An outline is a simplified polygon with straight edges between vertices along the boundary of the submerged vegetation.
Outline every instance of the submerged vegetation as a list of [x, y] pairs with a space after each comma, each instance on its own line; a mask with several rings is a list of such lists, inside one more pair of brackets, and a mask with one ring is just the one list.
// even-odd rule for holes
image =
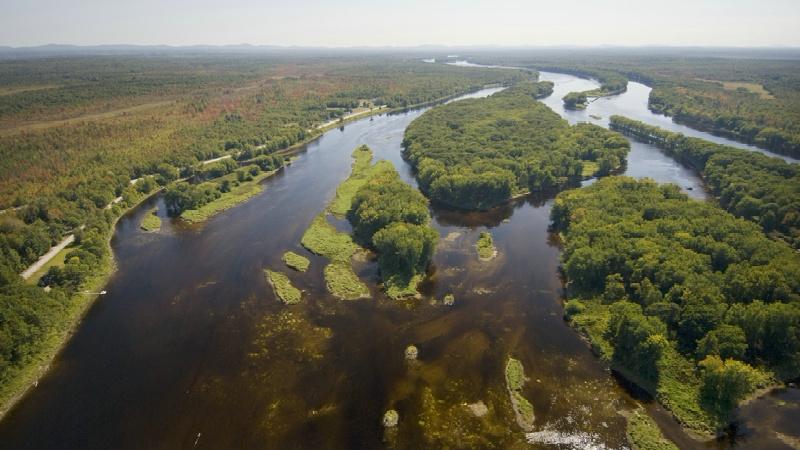
[[713, 143], [702, 139], [688, 137], [620, 116], [612, 116], [609, 123], [612, 128], [641, 140], [654, 144], [699, 173], [722, 207], [736, 216], [745, 218], [759, 224], [765, 232], [786, 241], [796, 249], [800, 248], [800, 166], [758, 153]]
[[628, 141], [615, 132], [590, 124], [572, 126], [531, 94], [537, 84], [522, 83], [486, 98], [463, 100], [433, 108], [414, 121], [406, 130], [403, 156], [414, 166], [421, 189], [433, 200], [451, 206], [468, 209], [486, 209], [504, 202], [521, 193], [561, 187], [584, 178], [584, 162], [597, 163], [596, 175], [606, 175], [623, 164], [629, 149]]
[[300, 302], [302, 294], [300, 290], [293, 286], [290, 279], [284, 274], [280, 272], [268, 270], [265, 270], [265, 275], [268, 282], [272, 287], [277, 297], [287, 305], [296, 304]]
[[[589, 336], [594, 348], [616, 369], [657, 397], [688, 428], [705, 433], [727, 424], [731, 408], [756, 387], [765, 385], [771, 376], [789, 380], [800, 375], [800, 257], [788, 245], [768, 239], [756, 225], [728, 214], [712, 204], [690, 200], [675, 186], [618, 177], [602, 180], [592, 186], [559, 194], [552, 211], [554, 226], [564, 237], [563, 268], [572, 300], [566, 304], [566, 315], [575, 326]], [[708, 389], [709, 385], [728, 383], [736, 388]]]

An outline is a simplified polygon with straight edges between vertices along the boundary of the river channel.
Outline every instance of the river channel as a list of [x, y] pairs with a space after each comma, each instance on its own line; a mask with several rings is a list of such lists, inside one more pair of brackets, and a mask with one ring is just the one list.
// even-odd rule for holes
[[[190, 226], [165, 218], [161, 231], [147, 234], [138, 228], [142, 216], [155, 206], [166, 211], [159, 196], [147, 201], [120, 220], [111, 244], [119, 268], [47, 375], [0, 423], [0, 449], [42, 449], [413, 448], [526, 447], [526, 437], [515, 424], [505, 387], [504, 364], [510, 355], [522, 361], [529, 380], [523, 392], [536, 410], [534, 448], [626, 448], [625, 419], [619, 414], [643, 402], [670, 438], [686, 448], [722, 447], [786, 448], [770, 429], [792, 435], [798, 409], [797, 389], [776, 393], [746, 407], [736, 440], [702, 444], [689, 440], [665, 411], [629, 391], [593, 357], [588, 347], [562, 319], [562, 283], [558, 276], [559, 248], [548, 228], [552, 198], [533, 196], [487, 212], [471, 213], [433, 208], [434, 225], [442, 237], [421, 300], [394, 302], [379, 293], [375, 261], [360, 262], [357, 272], [370, 283], [373, 299], [344, 302], [327, 295], [322, 277], [323, 260], [308, 253], [298, 244], [305, 229], [333, 196], [336, 186], [349, 174], [351, 150], [362, 144], [370, 145], [377, 159], [390, 160], [408, 183], [415, 184], [411, 171], [400, 155], [403, 131], [424, 109], [363, 119], [330, 131], [305, 147], [289, 167], [264, 182], [265, 192], [201, 225]], [[595, 88], [596, 82], [567, 75], [542, 72], [541, 78], [555, 82], [555, 93], [543, 101], [569, 121], [596, 120], [605, 126], [609, 114], [622, 113], [640, 121], [650, 111], [628, 109], [642, 98], [636, 85], [620, 96], [594, 101], [585, 112], [564, 111], [560, 98], [569, 91]], [[692, 197], [705, 198], [700, 178], [650, 145], [633, 142], [625, 174], [679, 184]], [[277, 301], [264, 279], [263, 268], [285, 270], [280, 256], [289, 249], [311, 258], [311, 269], [306, 274], [288, 273], [305, 295], [300, 305], [286, 306]], [[489, 262], [479, 262], [474, 247], [479, 232], [490, 229], [500, 256]], [[387, 432], [380, 422], [386, 409], [399, 411], [399, 427]], [[417, 362], [406, 362], [403, 350], [412, 343], [420, 350]], [[487, 414], [478, 419], [466, 405], [482, 402]], [[456, 304], [445, 307], [440, 299], [453, 293]], [[489, 95], [498, 89], [484, 89], [468, 97]]]

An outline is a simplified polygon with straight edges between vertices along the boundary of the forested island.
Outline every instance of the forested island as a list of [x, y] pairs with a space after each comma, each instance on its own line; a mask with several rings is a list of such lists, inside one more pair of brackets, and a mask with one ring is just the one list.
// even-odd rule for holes
[[582, 189], [560, 193], [552, 210], [553, 228], [561, 233], [564, 246], [563, 267], [570, 299], [565, 306], [568, 319], [591, 340], [593, 348], [617, 370], [658, 398], [687, 428], [704, 434], [727, 426], [733, 409], [744, 397], [776, 378], [787, 381], [800, 375], [800, 257], [788, 245], [768, 239], [757, 225], [736, 217], [708, 203], [690, 200], [674, 186], [616, 176]]
[[[417, 286], [422, 280], [438, 241], [438, 233], [431, 227], [427, 201], [423, 195], [402, 181], [391, 164], [385, 161], [372, 164], [372, 152], [366, 145], [354, 149], [351, 175], [337, 188], [336, 197], [327, 210], [318, 216], [303, 236], [302, 243], [309, 251], [327, 257], [331, 262], [325, 269], [325, 278], [329, 290], [333, 295], [342, 299], [355, 299], [368, 296], [366, 288], [353, 271], [351, 259], [361, 246], [373, 249], [377, 254], [384, 290], [389, 297], [395, 299], [418, 296]], [[328, 213], [348, 219], [353, 229], [352, 235], [336, 230], [327, 220]]]
[[681, 162], [691, 167], [701, 175], [709, 189], [715, 196], [723, 208], [736, 215], [758, 223], [764, 231], [786, 241], [795, 248], [800, 248], [800, 171], [797, 164], [790, 164], [780, 159], [753, 152], [713, 143], [702, 139], [687, 137], [620, 116], [612, 116], [610, 120], [611, 128], [646, 142], [653, 143]]
[[449, 206], [467, 209], [486, 209], [504, 202], [521, 193], [561, 188], [586, 177], [606, 175], [623, 165], [630, 145], [622, 136], [595, 125], [583, 124], [572, 126], [536, 99], [548, 95], [552, 87], [541, 83], [525, 83], [517, 85], [484, 99], [465, 100], [433, 108], [412, 123], [405, 132], [403, 156], [414, 166], [421, 189], [433, 200]]

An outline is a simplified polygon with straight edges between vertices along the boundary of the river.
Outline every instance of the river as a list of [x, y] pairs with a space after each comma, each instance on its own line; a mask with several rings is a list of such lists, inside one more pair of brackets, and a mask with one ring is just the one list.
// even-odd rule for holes
[[[545, 448], [624, 448], [626, 421], [618, 414], [639, 402], [606, 371], [575, 332], [562, 321], [562, 287], [558, 276], [559, 248], [547, 229], [552, 198], [533, 196], [487, 212], [475, 213], [433, 209], [434, 225], [443, 237], [424, 288], [426, 300], [394, 302], [381, 295], [376, 286], [376, 265], [372, 260], [359, 264], [358, 273], [368, 280], [375, 299], [342, 303], [326, 293], [322, 276], [322, 259], [309, 254], [298, 245], [303, 232], [349, 172], [351, 150], [364, 143], [373, 148], [376, 158], [390, 160], [408, 183], [416, 184], [400, 154], [403, 131], [424, 109], [360, 120], [330, 131], [305, 147], [291, 165], [265, 182], [265, 192], [201, 225], [186, 226], [163, 217], [163, 199], [156, 196], [119, 220], [112, 244], [119, 269], [42, 381], [0, 423], [0, 449], [353, 448], [421, 448], [428, 439], [447, 436], [454, 447], [468, 447], [480, 443], [504, 447], [521, 443], [524, 437], [512, 421], [502, 369], [509, 354], [522, 361], [529, 379], [524, 392], [536, 411], [536, 431], [551, 431], [564, 444]], [[694, 197], [705, 196], [698, 178], [650, 145], [634, 144], [625, 173], [678, 184]], [[305, 293], [302, 303], [288, 308], [276, 300], [264, 279], [263, 268], [285, 269], [280, 258], [287, 249], [309, 256], [313, 265], [307, 274], [289, 274]], [[582, 120], [560, 107], [560, 93], [591, 81], [565, 75], [541, 74], [556, 81], [556, 93], [544, 101], [571, 121]], [[479, 233], [490, 228], [500, 255], [489, 263], [479, 263], [473, 247]], [[648, 408], [668, 435], [686, 447], [702, 447], [684, 436], [668, 415], [650, 401]], [[735, 443], [781, 448], [758, 420]], [[155, 205], [165, 221], [160, 233], [145, 233], [138, 228], [139, 220]], [[380, 418], [389, 407], [399, 411], [399, 428], [388, 433], [383, 429]], [[463, 405], [480, 401], [488, 405], [488, 414], [478, 420]], [[419, 361], [406, 363], [403, 350], [412, 343], [419, 348]], [[780, 417], [769, 424], [790, 436], [792, 422]], [[797, 410], [796, 390], [790, 390], [780, 401]], [[456, 305], [442, 306], [440, 299], [452, 292]], [[775, 411], [774, 405], [755, 402], [760, 411]], [[485, 89], [469, 97], [489, 95], [497, 89]]]

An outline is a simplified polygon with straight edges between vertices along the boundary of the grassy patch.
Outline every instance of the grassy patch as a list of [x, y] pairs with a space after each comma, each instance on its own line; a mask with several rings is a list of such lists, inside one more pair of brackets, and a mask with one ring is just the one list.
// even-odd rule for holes
[[283, 262], [289, 267], [293, 269], [298, 271], [303, 272], [307, 271], [310, 265], [310, 261], [306, 258], [300, 255], [290, 251], [287, 251], [282, 258]]
[[481, 232], [478, 240], [476, 244], [478, 255], [481, 260], [489, 260], [493, 258], [497, 255], [497, 251], [493, 243], [493, 239], [491, 233], [487, 232]]
[[223, 211], [231, 208], [241, 203], [262, 192], [263, 187], [258, 183], [276, 172], [271, 172], [263, 172], [253, 177], [251, 181], [244, 182], [225, 193], [218, 198], [204, 205], [197, 209], [192, 209], [183, 211], [180, 216], [184, 220], [191, 223], [197, 223], [205, 221], [217, 214]]
[[627, 421], [626, 433], [630, 444], [634, 450], [678, 450], [677, 446], [664, 437], [657, 425], [642, 408], [640, 408], [629, 413], [625, 414]]
[[344, 217], [351, 208], [353, 198], [360, 187], [364, 185], [371, 177], [380, 172], [386, 170], [393, 170], [392, 164], [387, 161], [380, 161], [374, 165], [371, 165], [373, 155], [371, 150], [366, 146], [359, 146], [352, 154], [353, 159], [351, 175], [337, 187], [336, 195], [328, 210], [337, 217]]
[[140, 228], [146, 231], [151, 232], [160, 230], [161, 226], [161, 219], [156, 215], [154, 210], [144, 215], [140, 224]]
[[417, 287], [424, 277], [420, 274], [416, 274], [410, 278], [402, 275], [394, 275], [385, 280], [384, 281], [384, 287], [387, 296], [393, 299], [398, 299], [412, 297], [417, 297], [420, 295], [417, 289]]
[[535, 417], [533, 408], [529, 401], [523, 396], [521, 392], [526, 380], [522, 363], [514, 358], [509, 358], [505, 368], [505, 375], [507, 388], [509, 392], [510, 399], [516, 418], [517, 424], [524, 430], [529, 432], [532, 428]]
[[370, 293], [367, 287], [358, 277], [353, 270], [350, 262], [339, 261], [335, 261], [324, 267], [324, 273], [327, 289], [336, 297], [343, 300], [351, 300], [370, 297]]
[[50, 268], [54, 266], [61, 267], [65, 266], [65, 259], [67, 254], [72, 251], [75, 250], [74, 243], [69, 245], [61, 250], [49, 261], [38, 270], [32, 274], [29, 278], [24, 281], [27, 284], [36, 285], [42, 276], [47, 273]]
[[351, 257], [360, 247], [355, 243], [350, 235], [340, 232], [332, 225], [327, 220], [324, 212], [315, 218], [304, 234], [301, 240], [301, 244], [310, 251], [336, 262], [349, 262]]
[[524, 369], [520, 361], [510, 357], [507, 362], [505, 372], [507, 385], [510, 390], [515, 391], [521, 390], [526, 380], [525, 381]]
[[277, 297], [286, 304], [295, 304], [299, 303], [302, 295], [300, 290], [294, 287], [288, 277], [284, 273], [269, 270], [265, 270], [265, 275], [267, 280], [272, 287]]

